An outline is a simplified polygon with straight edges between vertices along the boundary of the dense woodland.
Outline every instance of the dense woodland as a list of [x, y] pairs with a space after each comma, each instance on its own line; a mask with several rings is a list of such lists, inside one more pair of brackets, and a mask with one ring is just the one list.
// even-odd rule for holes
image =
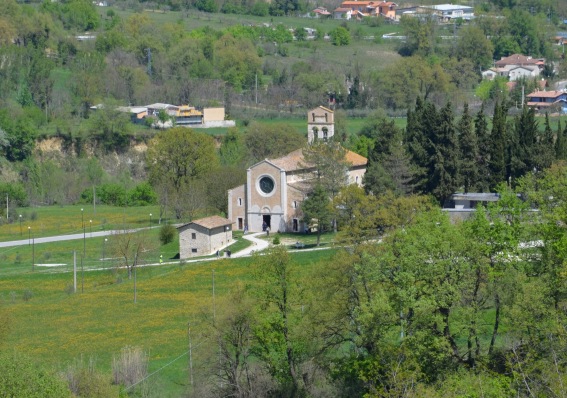
[[[335, 230], [339, 247], [333, 261], [314, 265], [308, 278], [300, 273], [292, 255], [279, 246], [254, 259], [253, 284], [238, 283], [222, 305], [226, 310], [208, 326], [219, 352], [200, 376], [193, 396], [352, 397], [565, 397], [567, 382], [565, 232], [567, 221], [567, 125], [536, 117], [534, 111], [521, 105], [521, 87], [530, 92], [536, 82], [524, 81], [509, 93], [503, 80], [481, 82], [479, 72], [501, 56], [522, 53], [545, 58], [548, 84], [567, 76], [567, 64], [552, 40], [567, 15], [564, 2], [519, 0], [476, 2], [477, 20], [442, 27], [433, 21], [404, 18], [394, 28], [381, 18], [356, 22], [317, 21], [315, 38], [308, 40], [302, 26], [313, 23], [293, 18], [319, 5], [298, 1], [253, 2], [202, 0], [191, 2], [116, 2], [110, 7], [96, 7], [87, 0], [19, 4], [11, 0], [0, 0], [0, 197], [8, 196], [15, 207], [100, 202], [117, 206], [159, 204], [162, 216], [186, 221], [205, 215], [226, 213], [226, 190], [243, 182], [246, 167], [262, 159], [279, 156], [306, 145], [306, 136], [288, 125], [255, 121], [258, 115], [304, 114], [305, 108], [333, 102], [336, 112], [336, 142], [305, 148], [305, 155], [320, 175], [303, 205], [306, 220], [319, 219], [318, 233]], [[150, 126], [134, 125], [116, 106], [158, 103], [223, 105], [240, 126], [218, 137], [180, 127], [159, 131]], [[455, 192], [499, 192], [502, 200], [478, 211], [466, 222], [453, 224], [438, 208]], [[67, 385], [6, 354], [0, 357], [0, 374], [20, 374], [62, 397]], [[344, 184], [343, 146], [369, 158], [363, 189]], [[231, 14], [255, 17], [256, 24], [235, 24], [214, 28], [207, 23]], [[90, 379], [99, 384], [99, 395], [73, 390], [77, 396], [109, 396], [105, 377]], [[349, 117], [366, 117], [362, 130], [353, 134], [345, 127]], [[381, 33], [400, 31], [408, 38], [405, 42], [384, 43]], [[399, 128], [391, 115], [406, 117], [406, 128]], [[161, 14], [177, 16], [170, 22], [155, 22]], [[372, 51], [380, 53], [379, 60], [356, 55]], [[7, 332], [0, 310], [0, 339]], [[195, 16], [206, 25], [188, 28]], [[97, 39], [80, 41], [74, 37], [93, 34]], [[291, 26], [277, 21], [278, 16], [288, 16]]]

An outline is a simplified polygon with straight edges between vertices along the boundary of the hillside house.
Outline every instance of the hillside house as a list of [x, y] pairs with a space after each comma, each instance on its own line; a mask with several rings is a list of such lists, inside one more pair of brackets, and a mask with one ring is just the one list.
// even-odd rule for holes
[[439, 5], [422, 5], [409, 7], [399, 8], [395, 11], [397, 20], [403, 16], [408, 16], [423, 19], [427, 19], [434, 18], [436, 21], [441, 22], [449, 23], [453, 22], [457, 19], [470, 20], [474, 18], [474, 11], [473, 7], [449, 4], [443, 4]]
[[499, 60], [495, 62], [495, 67], [499, 68], [503, 68], [507, 66], [536, 66], [541, 69], [543, 69], [545, 62], [545, 58], [532, 58], [531, 56], [527, 56], [520, 54], [514, 54], [507, 57], [503, 57]]
[[333, 18], [336, 19], [341, 19], [350, 20], [355, 12], [349, 8], [341, 7], [337, 7], [333, 12]]
[[396, 10], [397, 4], [392, 2], [382, 1], [357, 1], [348, 0], [342, 2], [339, 8], [334, 11], [347, 9], [351, 10], [351, 16], [362, 17], [370, 16], [371, 17], [382, 16], [387, 19], [394, 20], [396, 16]]
[[178, 227], [179, 237], [179, 249], [180, 259], [184, 259], [193, 257], [211, 255], [233, 243], [232, 234], [232, 221], [220, 216], [212, 216], [193, 221]]
[[539, 111], [549, 111], [554, 112], [567, 113], [567, 92], [562, 90], [558, 91], [536, 91], [527, 95], [528, 100], [527, 105], [534, 108]]
[[[235, 225], [235, 229], [242, 230], [246, 228], [252, 232], [259, 232], [263, 230], [263, 225], [268, 225], [273, 232], [303, 232], [306, 228], [301, 210], [301, 204], [308, 192], [310, 186], [308, 182], [313, 177], [312, 170], [305, 163], [302, 149], [298, 149], [282, 157], [274, 159], [266, 159], [259, 162], [247, 169], [246, 183], [228, 191], [228, 217]], [[332, 138], [334, 131], [333, 111], [323, 107], [319, 107], [307, 112], [309, 134], [314, 140], [313, 127], [319, 127], [317, 137], [323, 138], [322, 134], [323, 128], [327, 128], [327, 139]], [[367, 159], [351, 151], [347, 151], [345, 159], [350, 165], [348, 173], [348, 182], [360, 185], [366, 169]]]
[[203, 113], [199, 111], [194, 107], [187, 105], [182, 105], [178, 107], [178, 110], [174, 117], [175, 117], [175, 124], [181, 126], [186, 125], [203, 124]]

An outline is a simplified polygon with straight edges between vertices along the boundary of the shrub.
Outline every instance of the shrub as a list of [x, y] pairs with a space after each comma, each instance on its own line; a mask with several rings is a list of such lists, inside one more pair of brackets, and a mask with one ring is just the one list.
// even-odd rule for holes
[[33, 297], [33, 293], [32, 291], [28, 289], [23, 292], [22, 299], [26, 302], [30, 301]]
[[148, 356], [140, 347], [126, 347], [122, 349], [120, 356], [113, 358], [112, 368], [114, 384], [130, 387], [143, 379], [147, 376], [148, 368]]
[[71, 393], [66, 386], [64, 381], [51, 372], [49, 372], [37, 366], [30, 360], [21, 356], [16, 353], [4, 354], [0, 356], [0, 389], [2, 397], [58, 398], [71, 397]]
[[164, 224], [161, 228], [159, 232], [159, 239], [163, 246], [164, 245], [173, 242], [173, 241], [175, 237], [176, 230], [173, 226], [169, 224]]
[[273, 244], [275, 245], [279, 245], [280, 243], [280, 239], [279, 235], [275, 235], [274, 239], [273, 240]]
[[69, 366], [65, 373], [69, 388], [77, 397], [101, 398], [114, 397], [119, 397], [119, 392], [111, 384], [111, 380], [103, 374], [97, 371], [95, 365], [95, 361], [91, 358], [86, 366], [82, 361], [76, 361], [73, 365]]

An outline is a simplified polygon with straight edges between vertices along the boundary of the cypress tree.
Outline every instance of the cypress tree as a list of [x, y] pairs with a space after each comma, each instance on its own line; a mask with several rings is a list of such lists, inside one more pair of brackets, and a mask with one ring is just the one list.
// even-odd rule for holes
[[538, 125], [535, 116], [535, 109], [526, 106], [522, 110], [522, 112], [516, 120], [515, 128], [518, 139], [520, 149], [518, 164], [523, 163], [525, 168], [518, 170], [517, 176], [523, 175], [528, 171], [532, 170], [535, 166], [536, 148], [538, 132]]
[[435, 151], [434, 157], [432, 178], [430, 179], [431, 192], [441, 204], [450, 197], [460, 186], [460, 164], [459, 155], [460, 157], [457, 133], [454, 123], [454, 114], [450, 102], [448, 102], [445, 107], [440, 110], [438, 117], [438, 125], [434, 139]]
[[490, 185], [490, 172], [489, 168], [490, 158], [490, 151], [491, 147], [490, 142], [490, 134], [488, 128], [488, 124], [486, 120], [484, 102], [475, 117], [474, 126], [475, 134], [477, 138], [478, 146], [478, 162], [479, 180], [477, 184], [477, 189], [481, 192], [488, 192]]
[[506, 110], [504, 104], [500, 104], [496, 101], [494, 111], [493, 124], [491, 133], [490, 148], [489, 170], [490, 174], [489, 183], [489, 188], [493, 190], [501, 183], [506, 180], [506, 156], [505, 152], [506, 148]]
[[457, 131], [459, 139], [461, 166], [461, 171], [462, 181], [465, 193], [478, 190], [479, 176], [479, 148], [478, 141], [475, 129], [473, 129], [472, 120], [467, 103], [464, 104], [463, 114], [457, 126]]
[[555, 146], [555, 155], [556, 159], [561, 160], [567, 160], [567, 123], [563, 131], [561, 127], [561, 122], [559, 121], [556, 135]]
[[534, 160], [534, 168], [540, 171], [544, 169], [549, 168], [555, 159], [554, 141], [553, 136], [553, 132], [550, 126], [548, 113], [546, 113], [545, 121], [545, 125], [543, 133], [538, 135], [537, 140], [535, 147]]
[[421, 98], [417, 97], [416, 104], [414, 111], [408, 110], [407, 117], [407, 123], [405, 136], [410, 159], [415, 171], [415, 175], [413, 183], [418, 192], [426, 192], [427, 180], [429, 175], [430, 153], [428, 139], [425, 135], [423, 121], [425, 110], [425, 105]]

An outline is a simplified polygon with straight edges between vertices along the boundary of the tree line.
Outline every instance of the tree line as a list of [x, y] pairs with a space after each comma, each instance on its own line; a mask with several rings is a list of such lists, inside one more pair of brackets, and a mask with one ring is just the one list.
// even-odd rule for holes
[[499, 397], [564, 396], [563, 384], [567, 373], [565, 321], [564, 234], [567, 165], [562, 160], [544, 171], [521, 178], [515, 191], [503, 185], [499, 186], [500, 201], [477, 209], [470, 219], [460, 223], [453, 223], [428, 198], [421, 196], [396, 197], [392, 194], [370, 195], [354, 185], [342, 189], [334, 201], [334, 207], [340, 205], [342, 229], [337, 236], [344, 247], [309, 270], [300, 268], [285, 248], [276, 246], [254, 260], [254, 278], [234, 287], [210, 328], [220, 355], [210, 363], [210, 371], [196, 382], [201, 385], [196, 394], [250, 397], [273, 396], [460, 397], [477, 395]]

